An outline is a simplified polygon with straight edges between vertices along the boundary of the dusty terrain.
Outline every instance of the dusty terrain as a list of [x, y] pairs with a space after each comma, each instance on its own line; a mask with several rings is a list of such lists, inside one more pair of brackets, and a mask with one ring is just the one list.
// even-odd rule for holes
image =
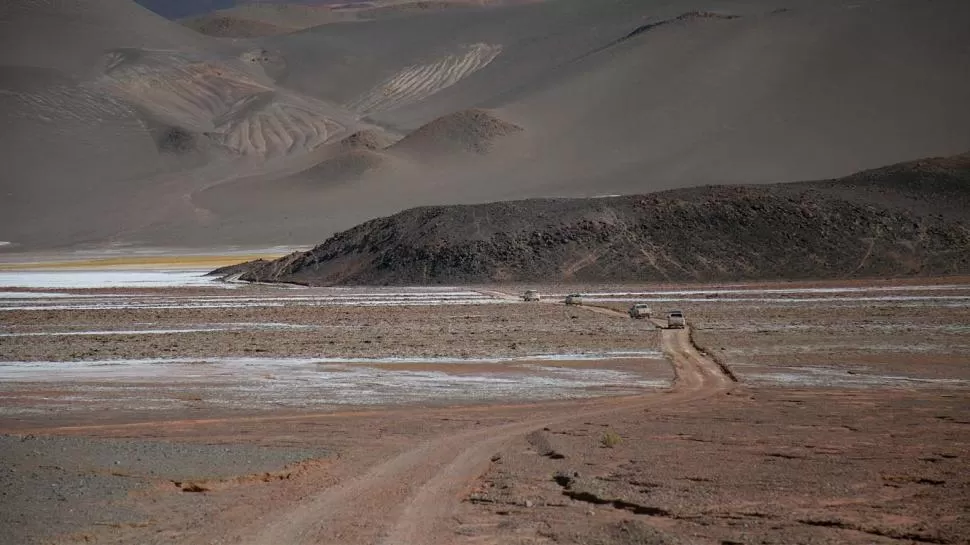
[[[624, 1], [493, 2], [453, 9], [440, 2], [375, 7], [373, 20], [319, 25], [293, 32], [240, 39], [205, 36], [127, 0], [8, 1], [0, 9], [0, 122], [0, 156], [8, 173], [0, 182], [0, 245], [5, 253], [113, 245], [311, 245], [363, 221], [415, 206], [488, 202], [512, 199], [625, 195], [708, 184], [755, 184], [832, 178], [901, 161], [967, 152], [970, 84], [966, 26], [970, 7], [963, 0], [843, 0], [821, 3], [809, 0], [715, 0], [700, 6], [680, 0], [660, 3]], [[290, 25], [298, 8], [209, 2], [193, 6], [171, 4], [172, 17], [232, 7], [231, 17], [253, 15], [243, 33], [258, 34]], [[346, 150], [341, 141], [363, 130], [387, 137], [381, 149]], [[423, 138], [445, 127], [445, 138]], [[212, 20], [217, 34], [223, 21], [217, 13]]]
[[[6, 488], [3, 543], [793, 543], [967, 543], [970, 484], [967, 480], [968, 290], [965, 278], [922, 281], [760, 284], [721, 286], [540, 286], [545, 302], [518, 303], [519, 287], [388, 289], [285, 289], [268, 287], [129, 289], [8, 289], [0, 300], [0, 383]], [[684, 307], [693, 328], [661, 331], [649, 320], [632, 320], [623, 313], [631, 301], [647, 301], [657, 311]], [[347, 399], [326, 384], [338, 374], [351, 375], [370, 369]], [[488, 387], [508, 377], [520, 387], [536, 377], [559, 379], [534, 390]], [[562, 295], [581, 290], [589, 307], [563, 307]], [[529, 397], [542, 390], [564, 393], [541, 401]], [[317, 361], [309, 371], [291, 358]], [[368, 399], [367, 389], [394, 394]]]

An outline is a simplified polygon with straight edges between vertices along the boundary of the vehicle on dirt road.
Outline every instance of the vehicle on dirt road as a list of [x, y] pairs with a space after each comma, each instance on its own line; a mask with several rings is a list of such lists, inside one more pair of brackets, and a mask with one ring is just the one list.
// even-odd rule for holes
[[651, 309], [647, 304], [641, 303], [637, 303], [630, 307], [628, 312], [631, 318], [638, 319], [646, 318], [650, 318], [651, 314]]
[[522, 297], [523, 301], [530, 302], [536, 302], [540, 301], [540, 296], [538, 290], [527, 290]]
[[582, 294], [575, 294], [570, 294], [566, 296], [565, 301], [564, 301], [566, 305], [583, 305]]
[[667, 328], [670, 329], [681, 328], [681, 329], [686, 327], [686, 320], [683, 311], [678, 310], [674, 310], [669, 312], [667, 316]]

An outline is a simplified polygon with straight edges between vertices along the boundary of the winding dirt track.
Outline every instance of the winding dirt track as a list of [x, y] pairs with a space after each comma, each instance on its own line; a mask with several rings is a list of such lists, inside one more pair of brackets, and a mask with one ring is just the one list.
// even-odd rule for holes
[[252, 545], [305, 544], [366, 544], [399, 545], [447, 543], [451, 541], [448, 525], [451, 513], [474, 480], [487, 469], [491, 457], [513, 438], [539, 428], [567, 421], [648, 407], [690, 403], [728, 390], [734, 384], [717, 365], [694, 349], [690, 342], [688, 329], [664, 330], [660, 332], [663, 348], [675, 369], [676, 377], [672, 389], [664, 393], [586, 403], [574, 411], [538, 411], [510, 423], [485, 427], [434, 438], [382, 462], [361, 474], [315, 493], [285, 512], [272, 514], [249, 527], [240, 529], [241, 543]]

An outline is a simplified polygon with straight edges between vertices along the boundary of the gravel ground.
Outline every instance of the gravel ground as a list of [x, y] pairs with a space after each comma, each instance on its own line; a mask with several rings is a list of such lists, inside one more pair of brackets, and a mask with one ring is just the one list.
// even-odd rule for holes
[[[175, 482], [187, 487], [193, 482], [223, 479], [243, 475], [278, 471], [289, 464], [329, 456], [326, 450], [299, 448], [272, 448], [247, 445], [207, 445], [124, 439], [95, 439], [80, 437], [45, 437], [0, 435], [2, 462], [0, 470], [0, 540], [2, 544], [17, 545], [42, 542], [45, 538], [87, 526], [132, 525], [144, 519], [130, 496], [139, 490], [158, 485], [176, 488]], [[183, 501], [205, 503], [204, 495], [187, 493]]]
[[[802, 390], [769, 388], [745, 390], [693, 407], [626, 414], [551, 427], [522, 438], [494, 456], [492, 466], [466, 498], [456, 519], [455, 532], [467, 544], [487, 535], [497, 543], [536, 544], [784, 544], [801, 543], [818, 545], [927, 543], [967, 544], [970, 533], [970, 475], [968, 468], [970, 410], [965, 397], [937, 391], [907, 392], [882, 389], [854, 390]], [[603, 440], [609, 432], [617, 438], [606, 447]]]
[[212, 324], [281, 324], [310, 326], [303, 329], [260, 329], [166, 334], [27, 337], [0, 337], [0, 361], [54, 361], [121, 358], [245, 356], [379, 357], [388, 356], [436, 357], [511, 356], [548, 353], [656, 349], [658, 345], [651, 328], [632, 320], [626, 321], [556, 305], [496, 304], [389, 307], [299, 306], [295, 304], [277, 307], [212, 309], [179, 308], [171, 309], [62, 310], [0, 311], [0, 332], [38, 333], [43, 331], [133, 329], [133, 323], [144, 328], [175, 329]]
[[809, 309], [775, 306], [749, 306], [734, 309], [729, 305], [696, 305], [688, 310], [695, 326], [695, 341], [733, 368], [744, 383], [783, 384], [809, 386], [876, 386], [910, 388], [929, 387], [970, 388], [970, 307], [940, 305], [931, 307], [879, 304], [847, 307], [838, 303], [818, 303]]

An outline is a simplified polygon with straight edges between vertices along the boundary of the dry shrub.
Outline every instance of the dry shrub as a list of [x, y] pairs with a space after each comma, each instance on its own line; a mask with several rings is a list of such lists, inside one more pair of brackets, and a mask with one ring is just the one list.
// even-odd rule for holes
[[601, 439], [601, 443], [604, 447], [609, 448], [613, 448], [617, 445], [621, 443], [622, 439], [619, 434], [611, 430], [605, 431]]

